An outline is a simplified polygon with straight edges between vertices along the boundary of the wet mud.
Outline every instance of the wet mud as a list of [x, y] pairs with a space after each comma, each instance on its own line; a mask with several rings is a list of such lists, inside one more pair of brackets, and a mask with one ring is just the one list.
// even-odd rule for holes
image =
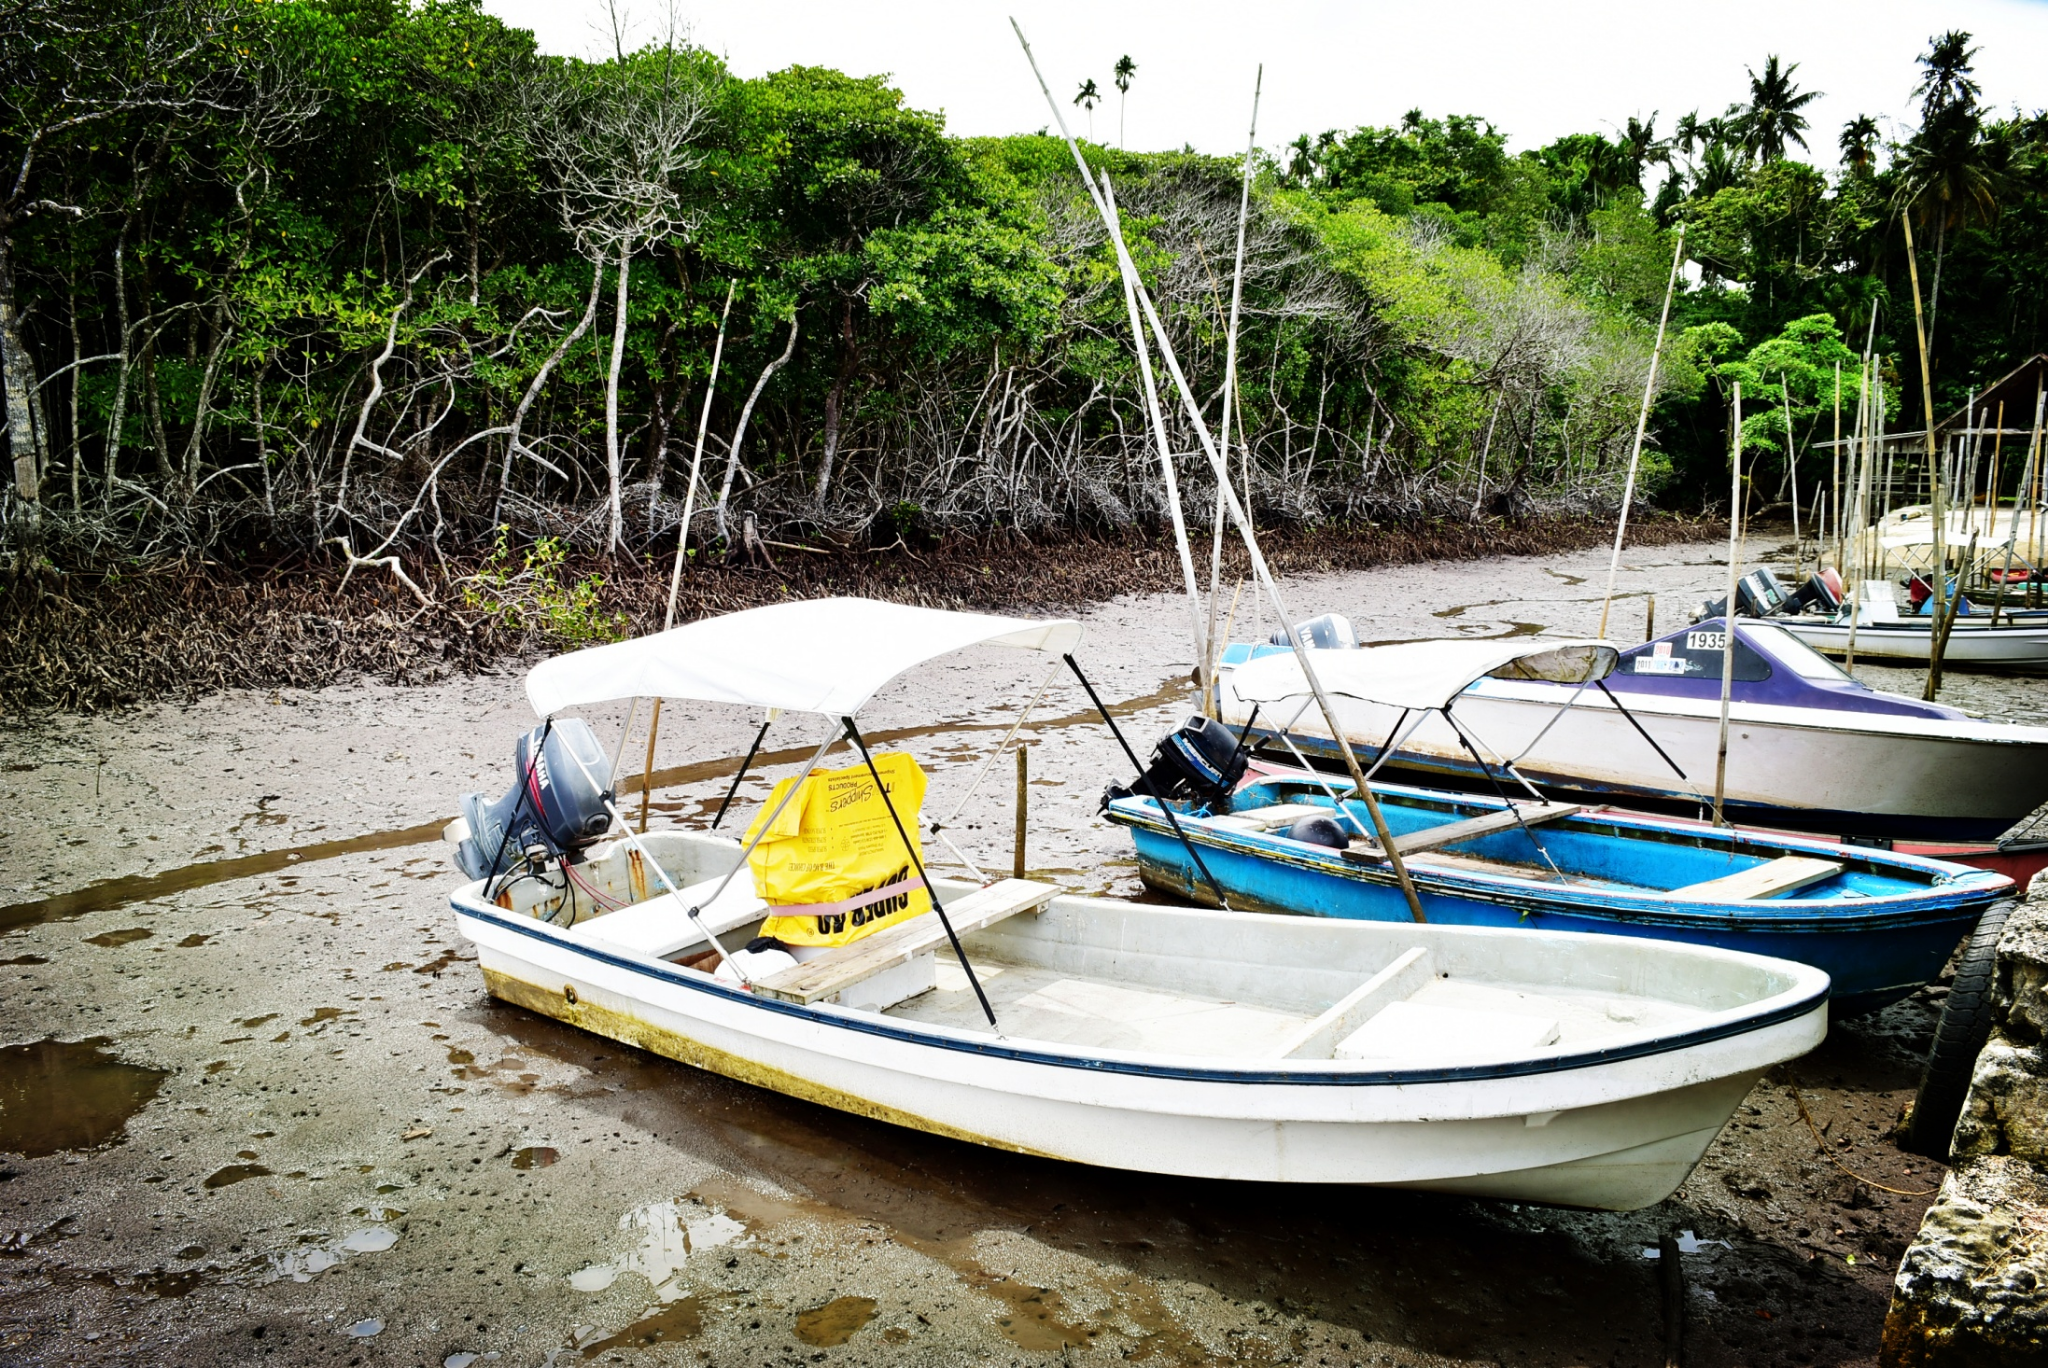
[[[0, 820], [0, 1048], [0, 1362], [27, 1364], [1109, 1363], [1662, 1364], [1659, 1236], [1677, 1236], [1687, 1291], [1688, 1364], [1873, 1364], [1892, 1269], [1942, 1172], [1892, 1140], [1938, 1011], [1940, 985], [1872, 1017], [1837, 1024], [1821, 1050], [1764, 1078], [1677, 1196], [1648, 1211], [1613, 1216], [1366, 1190], [1204, 1182], [1098, 1170], [988, 1150], [830, 1111], [639, 1053], [490, 999], [445, 904], [455, 878], [437, 837], [461, 790], [502, 790], [512, 738], [529, 722], [516, 675], [419, 686], [232, 695], [109, 718], [55, 718], [6, 734]], [[1605, 555], [1404, 567], [1293, 583], [1297, 613], [1345, 610], [1371, 640], [1538, 630], [1582, 635], [1598, 624]], [[1010, 766], [969, 793], [983, 759], [1045, 677], [1040, 664], [980, 651], [901, 683], [863, 715], [869, 737], [913, 750], [931, 773], [929, 810], [960, 813], [949, 834], [981, 868], [1008, 871], [1012, 855]], [[1033, 750], [1028, 867], [1076, 889], [1137, 893], [1126, 838], [1093, 816], [1101, 786], [1128, 768], [1069, 677], [1055, 674], [1022, 738]], [[1188, 707], [1185, 606], [1168, 597], [1132, 597], [1089, 609], [1081, 661], [1142, 752]], [[759, 724], [736, 710], [665, 709], [648, 805], [652, 824], [710, 820]], [[1680, 545], [1628, 554], [1611, 634], [1628, 640], [1654, 593], [1667, 627], [1722, 574], [1710, 548]], [[726, 820], [739, 823], [821, 736], [795, 718], [778, 723]], [[1943, 693], [1987, 712], [2036, 717], [2040, 684], [1963, 677]], [[1246, 594], [1234, 635], [1263, 636], [1273, 625]], [[593, 719], [612, 738], [625, 710]], [[645, 754], [642, 718], [625, 768]]]

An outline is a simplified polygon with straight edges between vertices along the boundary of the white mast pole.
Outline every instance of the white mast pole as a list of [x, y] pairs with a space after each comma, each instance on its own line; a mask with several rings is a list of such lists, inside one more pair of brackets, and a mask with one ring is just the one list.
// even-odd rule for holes
[[1066, 126], [1063, 114], [1045, 82], [1019, 24], [1010, 21], [1094, 201], [1102, 215], [1127, 283], [1142, 305], [1164, 363], [1179, 392], [1190, 421], [1208, 459], [1219, 490], [1245, 544], [1256, 579], [1264, 585], [1326, 723], [1372, 821], [1381, 853], [1388, 859], [1416, 922], [1426, 921], [1416, 891], [1379, 806], [1338, 723], [1334, 709], [1289, 614], [1244, 511], [1228, 480], [1227, 471], [1176, 357], [1167, 332], [1148, 294], [1144, 291], [1122, 235], [1111, 188], [1105, 176], [1099, 189]]
[[[1601, 617], [1598, 637], [1605, 638], [1620, 556], [1626, 531], [1651, 404], [1677, 275], [1682, 261], [1684, 225], [1680, 225], [1678, 232], [1658, 328], [1627, 472]], [[1482, 457], [1480, 481], [1483, 489], [1484, 458]], [[1491, 423], [1487, 437], [1490, 445]], [[1475, 497], [1475, 513], [1479, 501]]]
[[[1226, 375], [1223, 400], [1222, 445], [1227, 468], [1231, 414], [1239, 413], [1239, 441], [1243, 442], [1241, 411], [1237, 406], [1237, 348], [1249, 206], [1249, 194], [1253, 176], [1257, 125], [1263, 73], [1262, 64], [1257, 70], [1251, 121], [1243, 170], [1233, 280], [1226, 341]], [[1221, 645], [1217, 640], [1221, 559], [1225, 521], [1223, 501], [1219, 494], [1215, 503], [1212, 533], [1211, 576], [1205, 659], [1205, 711], [1213, 716], [1221, 708], [1212, 688]]]
[[1725, 815], [1725, 796], [1734, 657], [1736, 648], [1736, 598], [1740, 544], [1742, 423], [1740, 381], [1734, 383], [1731, 459], [1731, 492], [1727, 587], [1727, 597], [1724, 607], [1724, 638], [1713, 820], [1716, 826], [1728, 825]]

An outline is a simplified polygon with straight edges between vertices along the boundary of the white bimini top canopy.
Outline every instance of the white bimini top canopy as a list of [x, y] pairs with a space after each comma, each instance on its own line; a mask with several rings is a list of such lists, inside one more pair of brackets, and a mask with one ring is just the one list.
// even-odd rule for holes
[[1062, 654], [1077, 648], [1084, 630], [1072, 619], [1036, 620], [917, 607], [859, 598], [830, 598], [787, 602], [705, 619], [642, 638], [575, 651], [543, 662], [529, 673], [525, 686], [536, 713], [544, 717], [567, 708], [636, 697], [730, 703], [843, 716], [853, 716], [879, 689], [915, 666], [966, 647], [985, 644]]
[[[1316, 675], [1328, 693], [1411, 710], [1443, 709], [1475, 681], [1486, 676], [1580, 684], [1606, 677], [1615, 667], [1620, 651], [1610, 643], [1593, 638], [1558, 641], [1440, 640], [1351, 649], [1310, 649]], [[1236, 695], [1249, 702], [1268, 703], [1309, 696], [1311, 691], [1299, 660], [1291, 651], [1258, 658], [1236, 668], [1230, 684]]]

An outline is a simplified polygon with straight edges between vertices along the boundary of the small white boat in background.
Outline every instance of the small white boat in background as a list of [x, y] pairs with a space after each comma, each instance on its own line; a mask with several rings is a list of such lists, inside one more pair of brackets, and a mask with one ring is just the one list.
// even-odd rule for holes
[[[451, 900], [493, 996], [637, 1047], [827, 1106], [993, 1147], [1106, 1167], [1248, 1181], [1369, 1184], [1594, 1208], [1635, 1209], [1674, 1191], [1764, 1070], [1811, 1050], [1826, 1034], [1828, 976], [1804, 965], [1707, 947], [1568, 933], [1254, 915], [1073, 896], [1036, 881], [929, 881], [941, 908], [741, 983], [720, 974], [721, 947], [747, 941], [773, 909], [756, 895], [739, 841], [710, 833], [612, 830], [529, 862], [522, 877], [471, 880]], [[542, 715], [622, 697], [657, 696], [821, 711], [859, 745], [852, 714], [895, 676], [965, 645], [997, 643], [1071, 656], [1080, 625], [957, 614], [850, 599], [775, 605], [557, 659], [536, 669], [528, 689]]]

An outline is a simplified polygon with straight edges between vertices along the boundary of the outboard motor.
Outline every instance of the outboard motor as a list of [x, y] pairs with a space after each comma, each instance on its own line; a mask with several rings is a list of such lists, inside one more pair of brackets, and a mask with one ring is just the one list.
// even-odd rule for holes
[[1845, 588], [1840, 577], [1833, 568], [1825, 568], [1807, 578], [1806, 582], [1792, 597], [1792, 603], [1797, 608], [1823, 615], [1831, 615], [1841, 609]]
[[[1353, 649], [1359, 645], [1352, 623], [1347, 617], [1336, 613], [1327, 613], [1296, 624], [1295, 630], [1306, 647], [1317, 649]], [[1291, 645], [1286, 630], [1272, 632], [1267, 644], [1284, 647]]]
[[[1793, 598], [1769, 570], [1758, 568], [1742, 576], [1737, 585], [1737, 615], [1763, 618], [1783, 613], [1793, 602]], [[1695, 621], [1725, 615], [1726, 598], [1703, 601], [1694, 617]]]
[[1105, 792], [1100, 806], [1135, 793], [1167, 800], [1187, 800], [1215, 808], [1225, 804], [1245, 772], [1247, 761], [1239, 738], [1220, 722], [1196, 715], [1159, 742], [1144, 776], [1145, 782], [1135, 786], [1111, 785]]
[[461, 817], [449, 834], [456, 842], [455, 863], [471, 879], [495, 878], [520, 860], [560, 859], [599, 840], [610, 829], [612, 792], [604, 784], [611, 766], [589, 724], [576, 717], [540, 725], [520, 738], [515, 748], [515, 779], [510, 789], [493, 803], [481, 793], [464, 794], [460, 802]]

